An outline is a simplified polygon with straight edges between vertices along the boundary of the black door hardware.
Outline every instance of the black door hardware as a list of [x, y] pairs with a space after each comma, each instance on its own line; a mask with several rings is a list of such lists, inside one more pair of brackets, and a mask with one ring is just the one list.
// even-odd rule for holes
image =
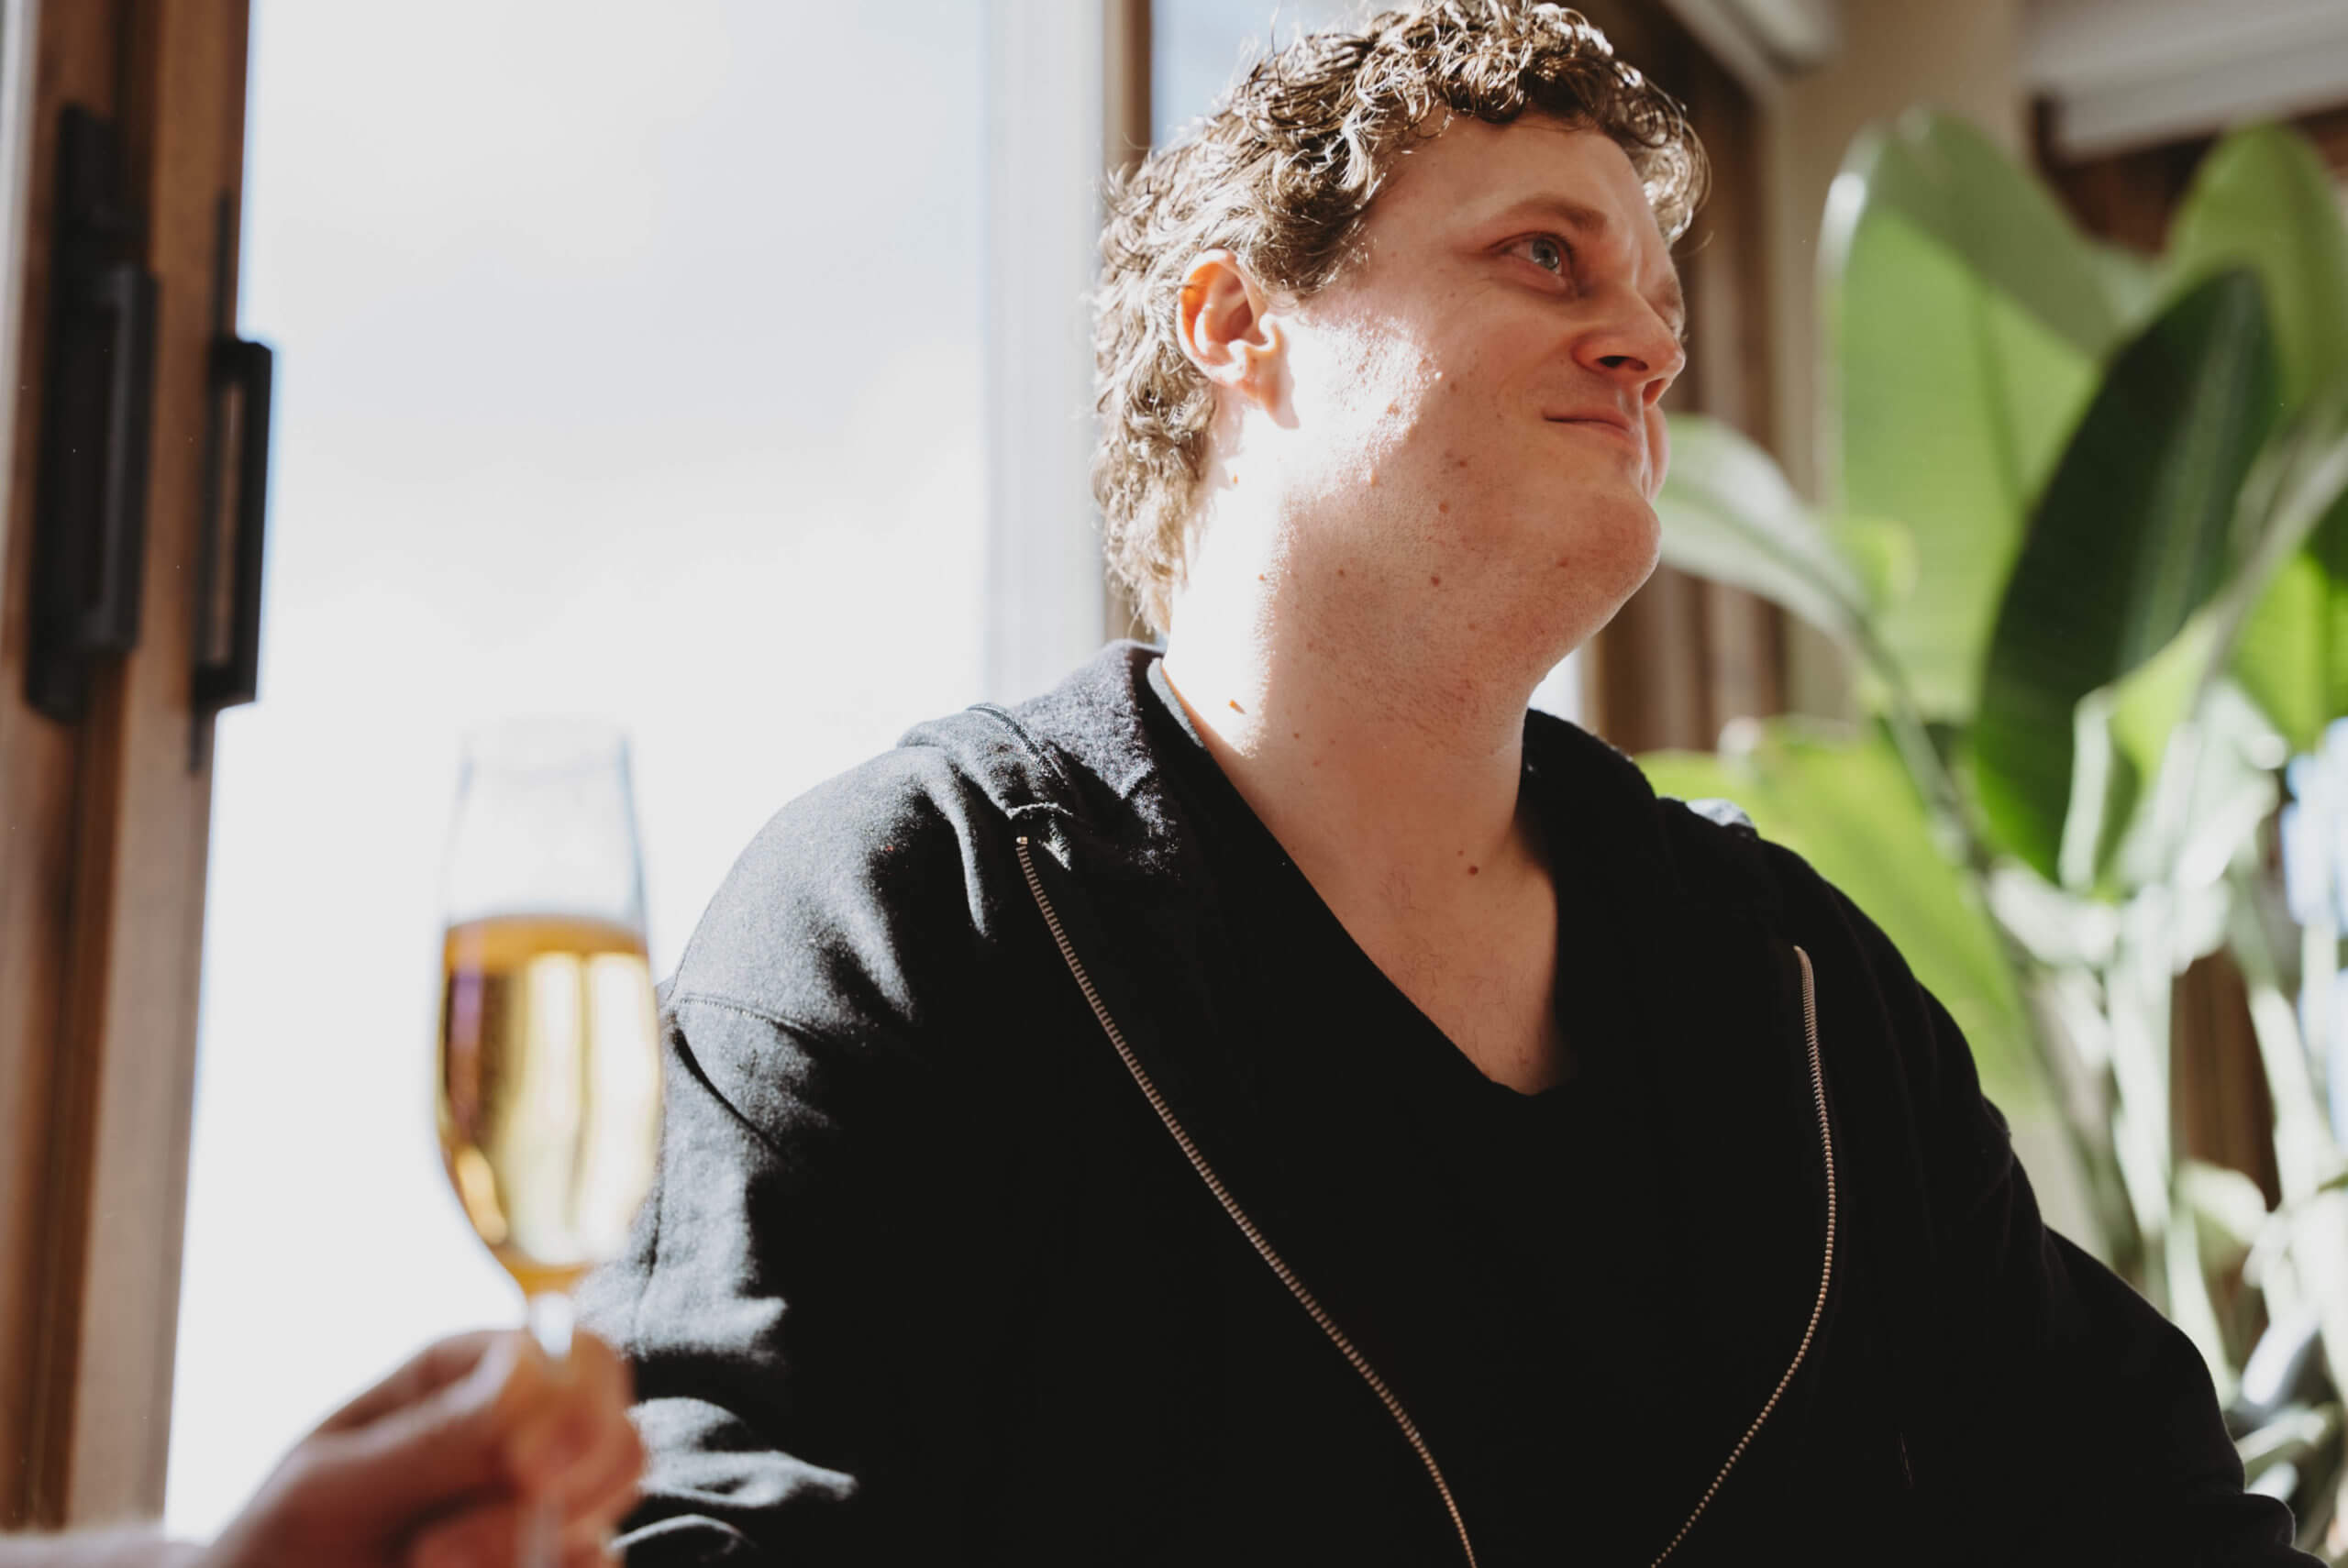
[[192, 699], [199, 735], [191, 755], [198, 755], [210, 714], [222, 708], [254, 701], [258, 687], [273, 355], [269, 347], [233, 335], [235, 205], [225, 193], [216, 202], [214, 337], [208, 362], [207, 444], [205, 465]]
[[114, 126], [77, 105], [67, 105], [60, 127], [44, 392], [37, 481], [28, 699], [36, 709], [62, 723], [77, 722], [86, 708], [92, 672], [100, 660], [127, 653], [138, 642], [151, 406], [156, 285], [140, 260], [143, 225], [127, 193]]

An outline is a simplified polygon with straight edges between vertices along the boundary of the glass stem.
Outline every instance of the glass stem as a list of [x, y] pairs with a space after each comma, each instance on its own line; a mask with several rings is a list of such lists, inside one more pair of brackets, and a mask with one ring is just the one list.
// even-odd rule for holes
[[570, 1356], [575, 1321], [575, 1309], [570, 1294], [563, 1291], [540, 1291], [528, 1296], [526, 1312], [529, 1330], [544, 1354], [558, 1371], [566, 1366]]
[[[558, 1290], [533, 1292], [526, 1298], [528, 1329], [558, 1379], [568, 1377], [575, 1317], [574, 1304], [567, 1292]], [[552, 1498], [541, 1496], [525, 1509], [518, 1557], [519, 1568], [556, 1568], [559, 1518]]]

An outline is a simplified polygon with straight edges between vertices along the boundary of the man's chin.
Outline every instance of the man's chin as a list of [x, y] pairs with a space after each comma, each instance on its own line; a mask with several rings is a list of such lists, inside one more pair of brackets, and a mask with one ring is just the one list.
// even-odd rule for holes
[[1661, 535], [1660, 519], [1651, 500], [1638, 487], [1619, 481], [1591, 484], [1556, 500], [1545, 510], [1548, 522], [1541, 534], [1551, 548], [1554, 567], [1595, 570], [1602, 560], [1616, 560], [1643, 583], [1659, 559]]

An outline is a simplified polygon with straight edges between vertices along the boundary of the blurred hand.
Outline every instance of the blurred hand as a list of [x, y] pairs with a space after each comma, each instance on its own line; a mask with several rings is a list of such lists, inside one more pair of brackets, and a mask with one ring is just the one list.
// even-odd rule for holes
[[195, 1561], [195, 1568], [503, 1568], [515, 1562], [526, 1510], [542, 1497], [557, 1509], [562, 1568], [605, 1563], [607, 1534], [633, 1501], [643, 1453], [626, 1416], [631, 1385], [626, 1367], [602, 1341], [580, 1331], [567, 1364], [554, 1368], [526, 1333], [475, 1332], [437, 1342], [333, 1416], [294, 1447], [245, 1509]]

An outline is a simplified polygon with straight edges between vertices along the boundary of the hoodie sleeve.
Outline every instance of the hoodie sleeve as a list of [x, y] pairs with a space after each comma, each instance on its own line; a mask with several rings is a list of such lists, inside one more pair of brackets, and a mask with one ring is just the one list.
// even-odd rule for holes
[[581, 1318], [632, 1362], [648, 1474], [622, 1544], [632, 1568], [723, 1562], [958, 1562], [974, 1448], [986, 1442], [982, 1379], [1013, 1248], [1000, 1126], [993, 1123], [981, 985], [989, 912], [969, 903], [969, 824], [955, 823], [952, 781], [902, 777], [928, 764], [898, 755], [788, 807], [746, 853], [706, 914], [662, 1003], [667, 1100], [659, 1174], [626, 1253], [581, 1288]]
[[1937, 1417], [1908, 1438], [1916, 1484], [1954, 1529], [1975, 1533], [1974, 1560], [2031, 1564], [2099, 1562], [2312, 1568], [2316, 1560], [2293, 1550], [2290, 1514], [2277, 1500], [2243, 1492], [2243, 1469], [2223, 1425], [2209, 1372], [2188, 1339], [2107, 1268], [2044, 1224], [2000, 1113], [1983, 1096], [1968, 1046], [1944, 1007], [1915, 979], [1891, 942], [1848, 900], [1828, 889], [1836, 912], [1869, 971], [1905, 1077], [1913, 1154], [1931, 1224], [1909, 1253], [1922, 1267], [1908, 1309], [1913, 1320], [1893, 1330]]

